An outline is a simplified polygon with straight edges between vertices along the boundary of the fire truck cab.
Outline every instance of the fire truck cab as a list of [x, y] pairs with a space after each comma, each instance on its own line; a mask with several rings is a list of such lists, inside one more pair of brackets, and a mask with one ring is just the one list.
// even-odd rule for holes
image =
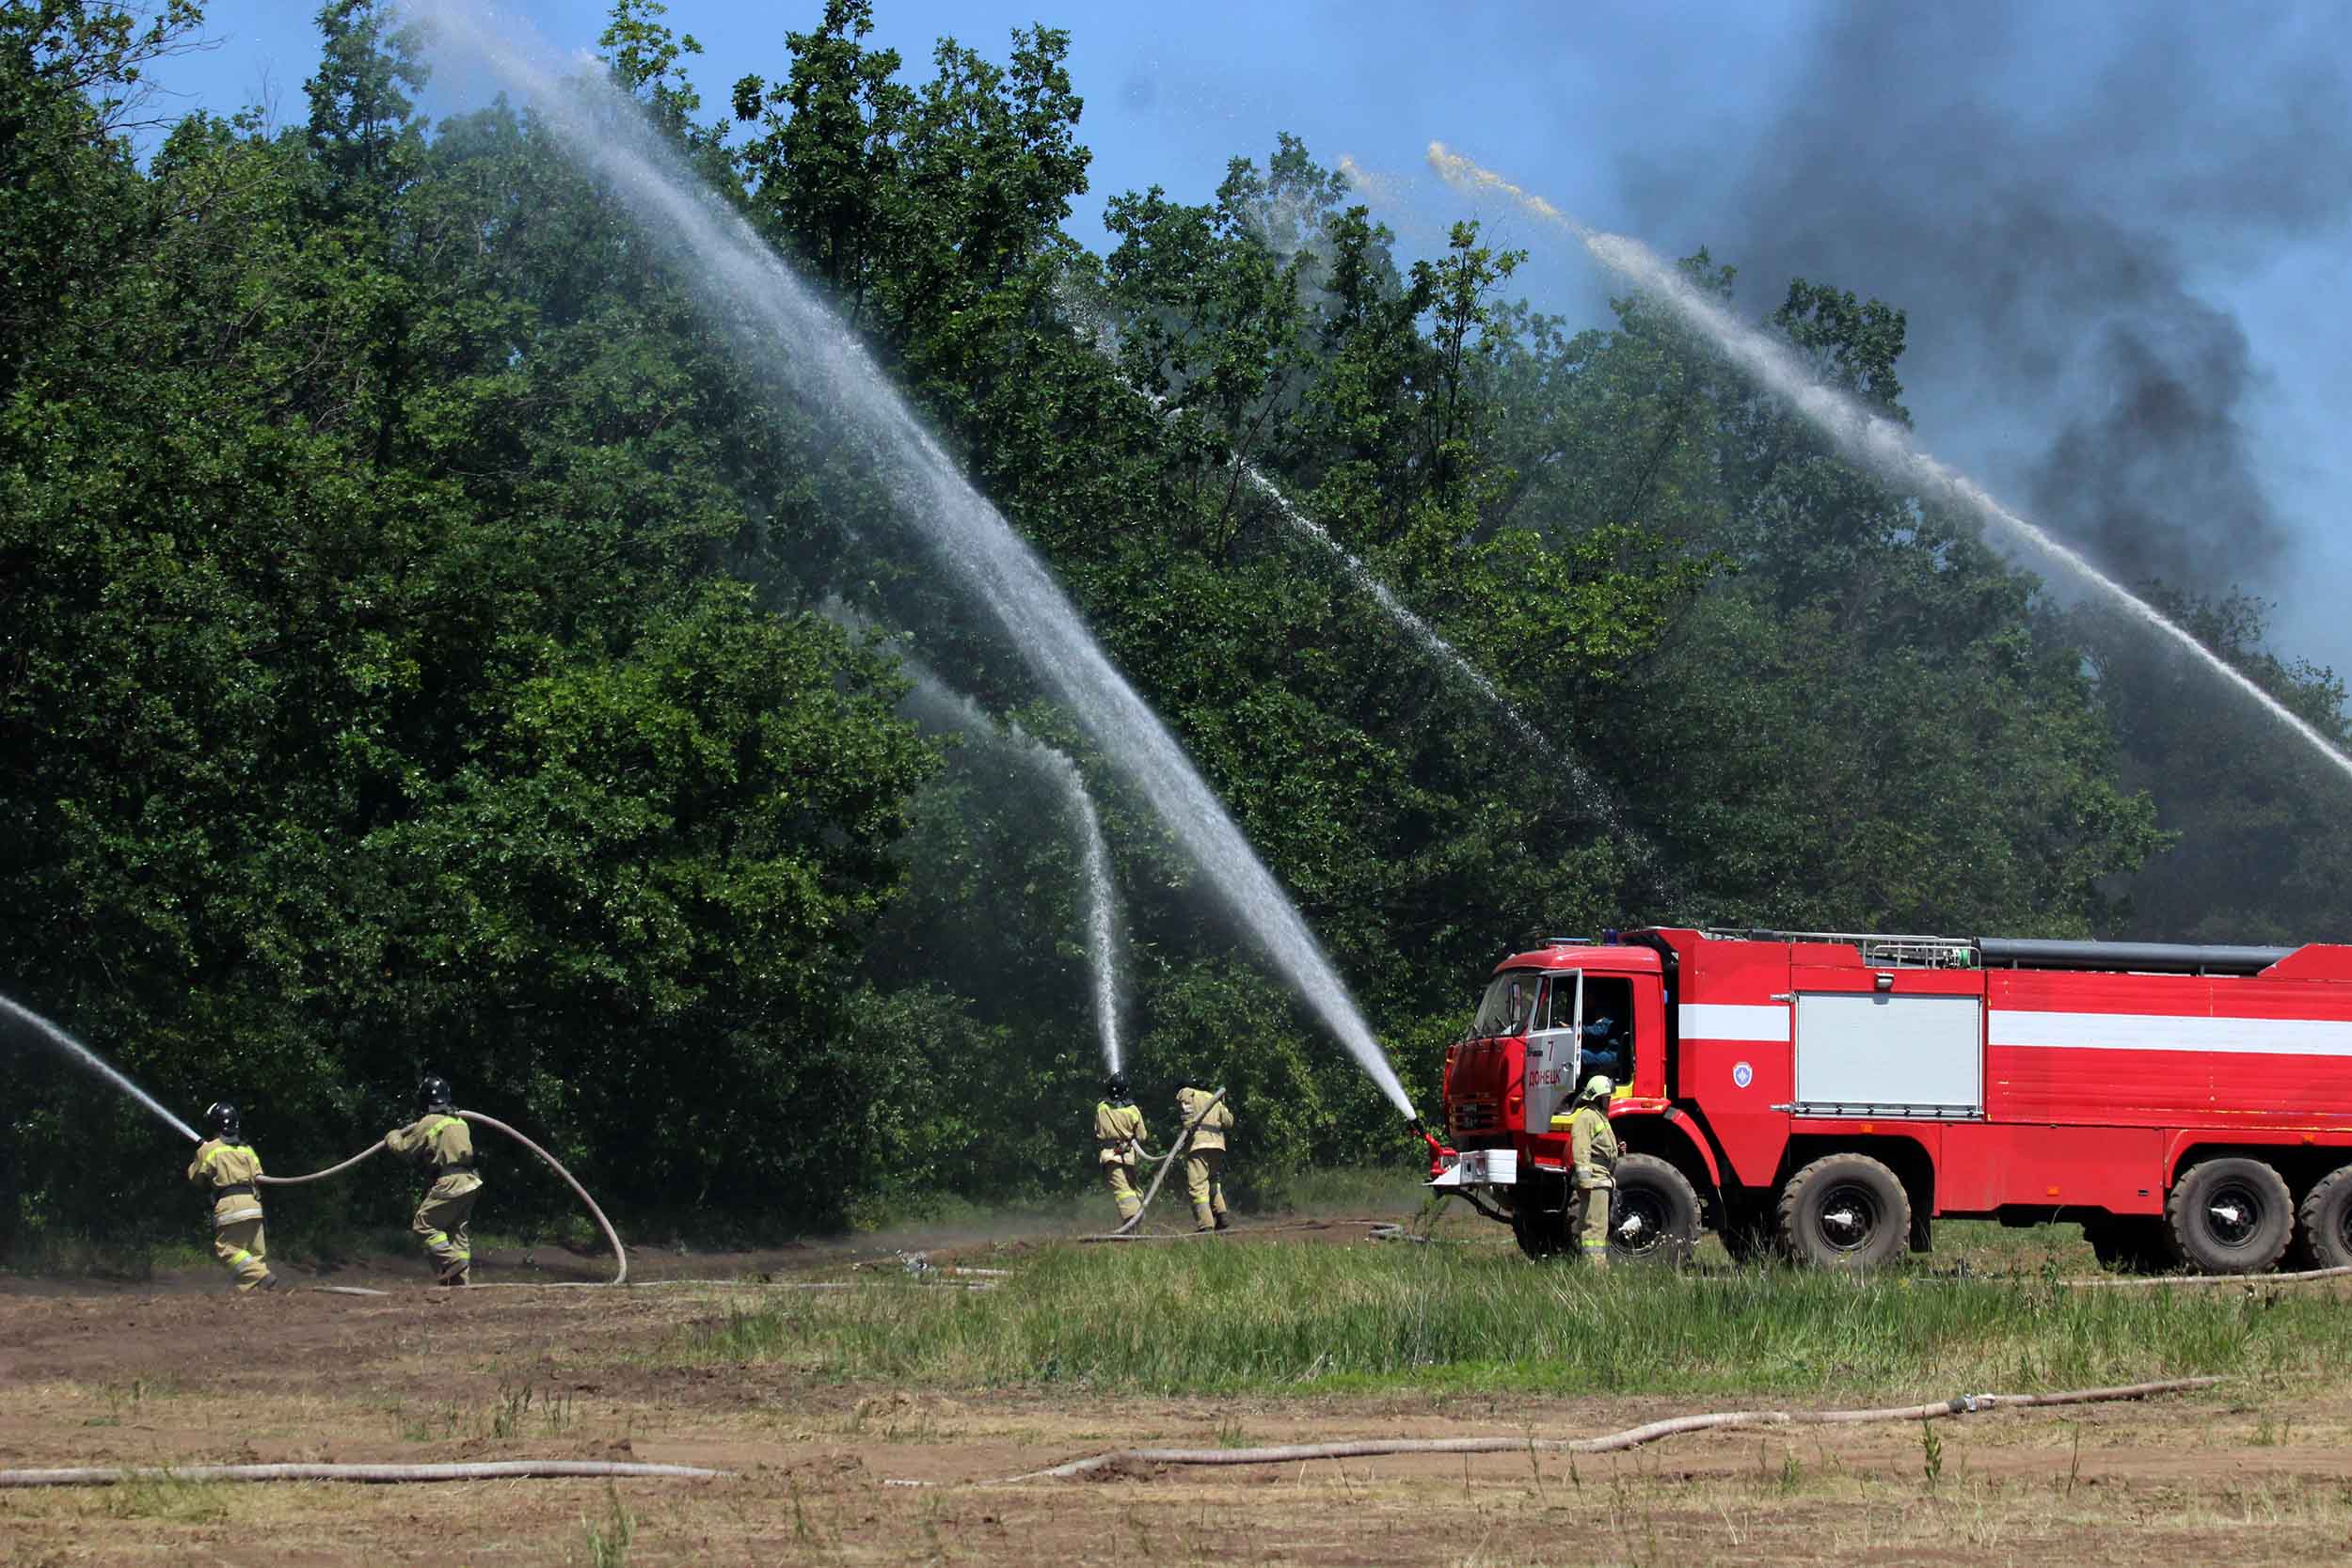
[[1740, 1259], [1772, 1249], [1800, 1264], [1867, 1267], [1930, 1245], [1934, 1217], [1985, 1217], [2014, 1226], [2076, 1221], [2108, 1265], [2258, 1273], [2293, 1253], [2315, 1266], [2352, 1265], [2352, 946], [2277, 948], [1654, 927], [1599, 941], [1552, 939], [1497, 964], [1467, 1034], [1447, 1052], [1441, 1090], [1446, 1133], [1431, 1180], [1510, 1226], [1524, 1252], [1541, 1258], [1566, 1247], [1569, 1162], [1565, 1115], [1587, 1077], [1605, 1072], [1616, 1085], [1608, 1111], [1624, 1149], [1611, 1219], [1614, 1252], [1627, 1259], [1682, 1259], [1708, 1227]]

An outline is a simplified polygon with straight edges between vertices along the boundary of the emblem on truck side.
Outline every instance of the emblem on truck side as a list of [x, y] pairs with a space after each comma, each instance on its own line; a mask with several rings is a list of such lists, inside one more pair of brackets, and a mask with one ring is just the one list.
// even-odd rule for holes
[[1732, 1072], [1732, 1078], [1736, 1087], [1746, 1088], [1752, 1084], [1754, 1074], [1752, 1065], [1744, 1060], [1735, 1064]]

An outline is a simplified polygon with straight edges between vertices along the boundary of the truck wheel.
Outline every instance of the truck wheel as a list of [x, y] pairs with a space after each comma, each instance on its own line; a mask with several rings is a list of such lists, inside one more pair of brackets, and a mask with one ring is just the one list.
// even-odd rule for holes
[[1623, 1261], [1661, 1262], [1677, 1266], [1688, 1261], [1699, 1231], [1699, 1202], [1695, 1189], [1684, 1174], [1668, 1161], [1652, 1156], [1635, 1154], [1621, 1157], [1612, 1172], [1617, 1187], [1611, 1204], [1610, 1248], [1613, 1259]]
[[2352, 1267], [2352, 1165], [2346, 1165], [2325, 1177], [2307, 1196], [2299, 1210], [2296, 1235], [2299, 1255], [2312, 1268]]
[[2181, 1260], [2171, 1249], [2163, 1218], [2156, 1216], [2111, 1216], [2084, 1222], [2083, 1230], [2098, 1262], [2106, 1269], [2123, 1273], [2158, 1274], [2176, 1266]]
[[1514, 1237], [1523, 1254], [1530, 1259], [1540, 1261], [1556, 1257], [1566, 1248], [1565, 1214], [1561, 1212], [1519, 1207], [1515, 1202], [1511, 1224]]
[[1893, 1260], [1906, 1246], [1911, 1225], [1911, 1204], [1902, 1184], [1890, 1168], [1870, 1157], [1851, 1153], [1826, 1156], [1800, 1169], [1782, 1190], [1777, 1210], [1779, 1243], [1791, 1261], [1811, 1266], [1856, 1269], [1876, 1267]]
[[2185, 1261], [2207, 1274], [2248, 1274], [2269, 1270], [2283, 1255], [2293, 1228], [2293, 1200], [2284, 1180], [2267, 1164], [2246, 1157], [2224, 1157], [2201, 1162], [2178, 1177], [2166, 1203], [2166, 1222], [2175, 1249]]

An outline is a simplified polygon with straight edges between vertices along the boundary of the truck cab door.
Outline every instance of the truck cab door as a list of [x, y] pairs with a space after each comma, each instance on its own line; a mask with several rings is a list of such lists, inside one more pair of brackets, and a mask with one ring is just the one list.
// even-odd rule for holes
[[1583, 990], [1581, 972], [1561, 972], [1550, 974], [1538, 1000], [1526, 1042], [1524, 1086], [1526, 1129], [1536, 1133], [1549, 1131], [1552, 1116], [1571, 1101], [1580, 1078]]

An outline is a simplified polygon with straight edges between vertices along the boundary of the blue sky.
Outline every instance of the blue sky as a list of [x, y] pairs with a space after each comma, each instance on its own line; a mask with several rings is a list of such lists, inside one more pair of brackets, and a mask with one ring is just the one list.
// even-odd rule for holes
[[[2319, 6], [2217, 4], [2132, 8], [1995, 0], [1943, 8], [1856, 4], [1338, 4], [1077, 7], [879, 0], [875, 37], [920, 71], [943, 33], [1001, 58], [1009, 30], [1040, 21], [1068, 29], [1094, 166], [1072, 230], [1096, 244], [1104, 197], [1158, 182], [1181, 199], [1205, 199], [1233, 154], [1262, 156], [1289, 130], [1320, 157], [1405, 178], [1402, 205], [1382, 210], [1409, 250], [1427, 250], [1455, 216], [1484, 216], [1498, 238], [1532, 250], [1523, 293], [1581, 323], [1604, 323], [1609, 284], [1567, 243], [1500, 208], [1480, 213], [1423, 174], [1423, 149], [1438, 138], [1584, 218], [1677, 255], [1703, 244], [1742, 268], [1741, 309], [1766, 310], [1791, 271], [1885, 298], [1912, 312], [1903, 380], [1923, 444], [2127, 573], [2154, 572], [2203, 590], [2237, 582], [2278, 603], [2274, 640], [2286, 652], [2351, 671], [2352, 532], [2340, 525], [2352, 483], [2345, 364], [2352, 309], [2342, 283], [2352, 229], [2352, 107], [2337, 12]], [[279, 121], [298, 120], [317, 51], [310, 4], [211, 0], [206, 29], [219, 46], [165, 67], [169, 103], [222, 110], [273, 101]], [[820, 0], [673, 0], [669, 22], [706, 45], [693, 72], [714, 114], [739, 75], [785, 71], [784, 33], [814, 25]], [[605, 22], [603, 0], [525, 0], [497, 7], [561, 51], [590, 49]], [[426, 101], [437, 114], [468, 106], [485, 87], [448, 67]]]

